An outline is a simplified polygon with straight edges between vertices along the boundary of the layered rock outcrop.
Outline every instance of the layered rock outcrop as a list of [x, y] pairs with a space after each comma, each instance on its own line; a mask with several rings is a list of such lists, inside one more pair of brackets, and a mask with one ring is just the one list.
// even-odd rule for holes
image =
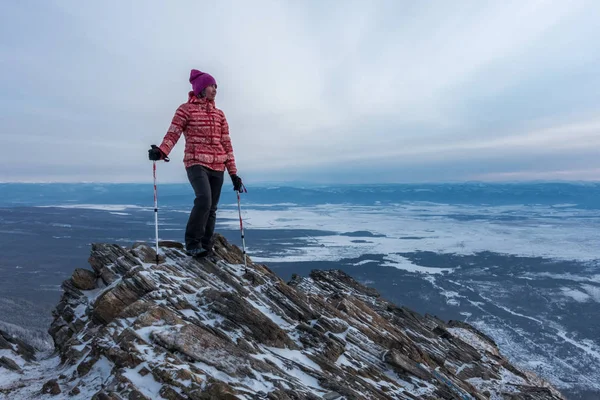
[[[113, 399], [280, 399], [563, 399], [557, 391], [537, 377], [513, 366], [501, 355], [495, 343], [488, 337], [469, 325], [420, 314], [382, 299], [374, 289], [363, 286], [341, 271], [313, 271], [309, 277], [294, 276], [290, 282], [284, 282], [266, 266], [249, 262], [247, 272], [242, 263], [242, 252], [218, 236], [214, 255], [201, 261], [188, 257], [178, 243], [162, 242], [161, 263], [155, 264], [155, 251], [143, 243], [129, 248], [108, 244], [93, 244], [89, 260], [92, 270], [78, 270], [63, 284], [64, 294], [54, 313], [54, 321], [49, 331], [55, 341], [56, 355], [36, 364], [36, 359], [24, 360], [15, 372], [22, 377], [0, 385], [0, 396], [15, 399], [31, 397]], [[0, 331], [0, 348], [17, 352], [15, 339], [3, 337]], [[0, 357], [0, 370], [16, 367], [5, 360]]]

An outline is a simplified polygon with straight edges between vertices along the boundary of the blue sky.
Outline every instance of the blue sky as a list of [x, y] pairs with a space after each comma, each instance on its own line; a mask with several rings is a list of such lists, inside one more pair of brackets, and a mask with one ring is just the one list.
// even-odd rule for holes
[[[186, 1], [47, 1], [1, 2], [0, 7], [0, 137], [3, 146], [0, 181], [61, 181], [144, 182], [153, 179], [146, 149], [153, 143], [160, 144], [177, 106], [186, 100], [190, 68], [209, 71], [219, 83], [218, 105], [228, 117], [240, 174], [246, 181], [399, 182], [554, 180], [600, 180], [600, 22], [600, 1], [464, 1], [442, 2], [376, 1], [226, 1], [214, 2]], [[185, 182], [182, 136], [168, 164], [160, 165], [159, 181]]]

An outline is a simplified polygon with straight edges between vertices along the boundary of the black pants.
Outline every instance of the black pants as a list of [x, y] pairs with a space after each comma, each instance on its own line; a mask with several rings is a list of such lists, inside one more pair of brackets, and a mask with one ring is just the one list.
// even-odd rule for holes
[[185, 237], [186, 249], [190, 250], [202, 247], [209, 250], [213, 244], [212, 239], [215, 227], [217, 209], [224, 178], [224, 171], [215, 171], [200, 165], [195, 165], [186, 169], [188, 177], [195, 194], [194, 206], [190, 214], [186, 229]]

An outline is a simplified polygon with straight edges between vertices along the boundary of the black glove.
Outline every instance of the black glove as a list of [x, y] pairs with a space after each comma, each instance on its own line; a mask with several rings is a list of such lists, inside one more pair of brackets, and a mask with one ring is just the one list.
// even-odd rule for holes
[[235, 174], [231, 174], [230, 176], [233, 184], [234, 190], [234, 191], [241, 192], [242, 192], [243, 185], [242, 180], [239, 176]]
[[148, 150], [149, 158], [149, 160], [154, 161], [158, 161], [162, 159], [166, 159], [164, 154], [160, 149], [160, 148], [155, 145], [152, 145], [150, 150]]

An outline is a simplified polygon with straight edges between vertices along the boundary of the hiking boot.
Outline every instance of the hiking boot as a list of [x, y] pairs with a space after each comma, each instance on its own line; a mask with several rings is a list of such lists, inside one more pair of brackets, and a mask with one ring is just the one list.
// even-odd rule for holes
[[193, 249], [187, 250], [187, 254], [195, 258], [202, 258], [207, 256], [210, 252], [207, 250], [203, 248], [195, 248]]

